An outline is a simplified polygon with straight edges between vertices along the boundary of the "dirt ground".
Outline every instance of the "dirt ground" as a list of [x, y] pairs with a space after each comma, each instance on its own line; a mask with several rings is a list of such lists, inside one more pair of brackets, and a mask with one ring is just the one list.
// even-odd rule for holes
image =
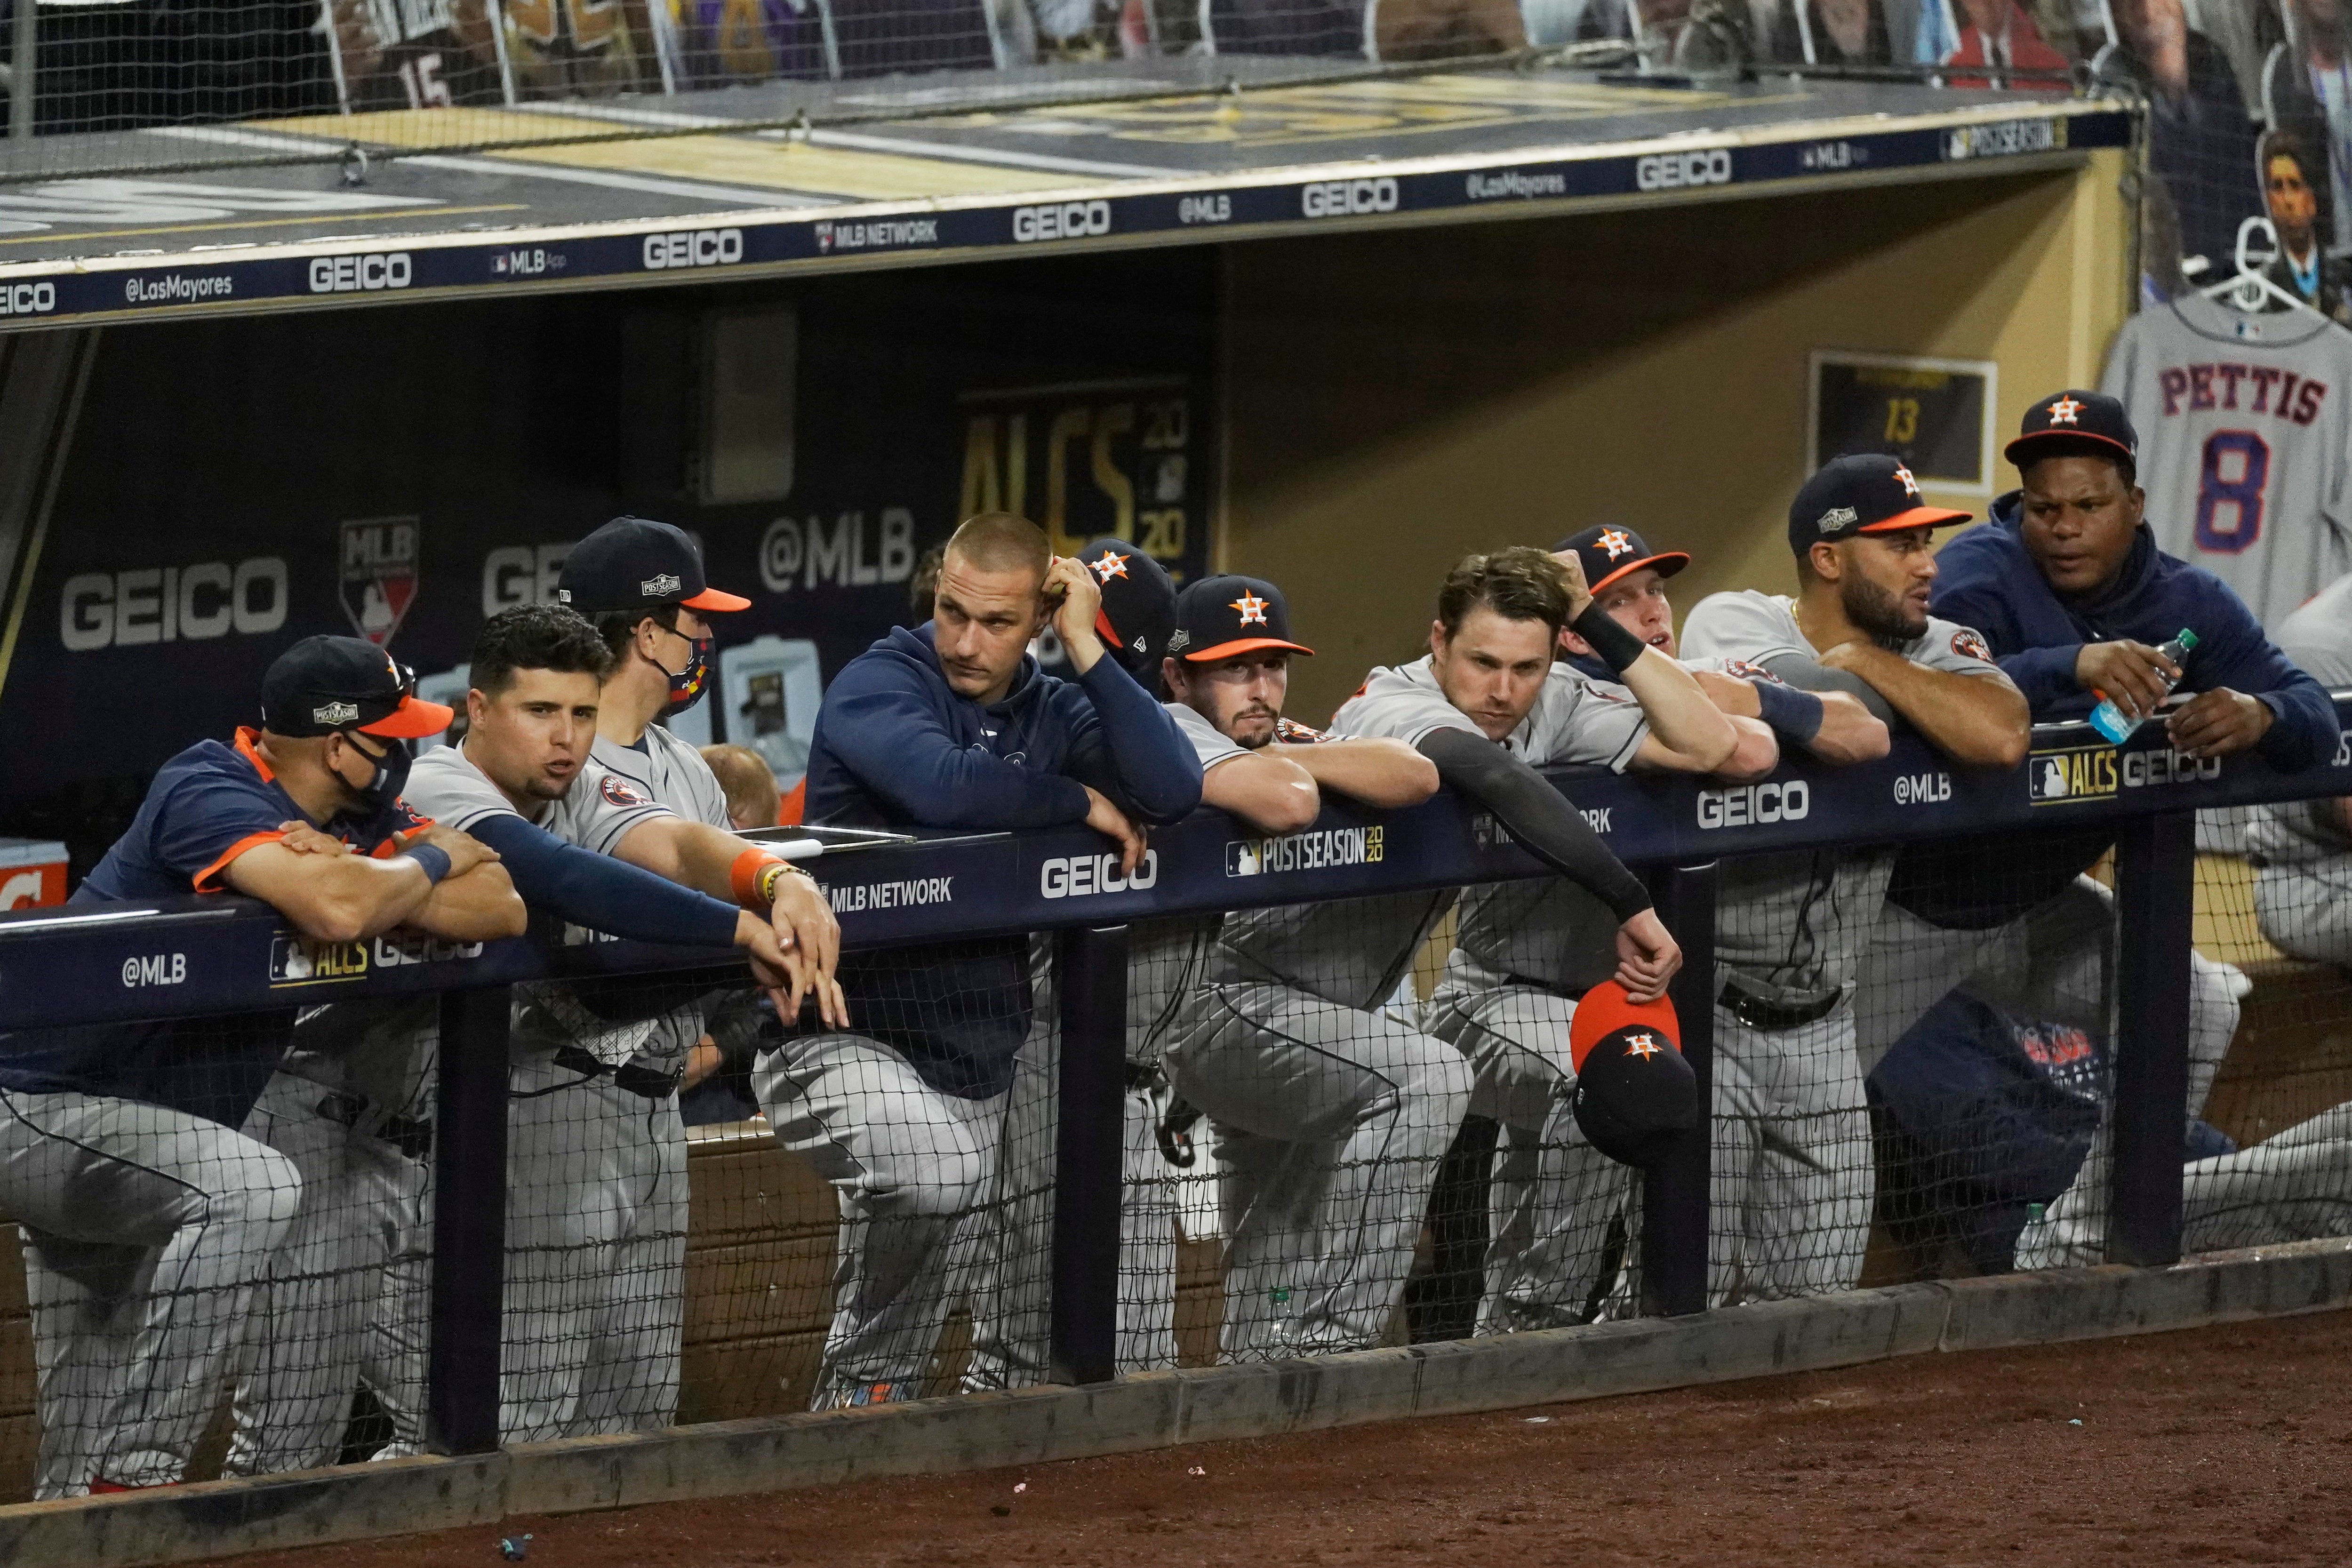
[[1841, 1371], [1468, 1416], [1375, 1426], [958, 1476], [927, 1477], [555, 1518], [381, 1542], [227, 1559], [242, 1568], [487, 1568], [499, 1563], [499, 1537], [528, 1534], [532, 1568], [768, 1565], [1115, 1564], [1117, 1568], [1316, 1563], [1844, 1564], [2344, 1563], [2352, 1558], [2352, 1316], [2342, 1313], [2023, 1351], [1919, 1356]]

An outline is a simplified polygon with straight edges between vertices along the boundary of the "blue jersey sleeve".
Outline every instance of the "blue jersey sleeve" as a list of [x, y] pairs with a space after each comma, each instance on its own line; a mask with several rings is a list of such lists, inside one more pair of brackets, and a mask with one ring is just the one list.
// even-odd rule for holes
[[478, 820], [469, 831], [496, 852], [526, 904], [551, 911], [573, 923], [618, 937], [693, 946], [732, 947], [740, 912], [733, 907], [635, 866], [568, 844], [516, 816], [500, 814]]
[[1202, 773], [1198, 752], [1162, 705], [1148, 694], [1114, 658], [1103, 657], [1075, 683], [1085, 700], [1075, 700], [1068, 689], [1058, 694], [1066, 706], [1072, 734], [1067, 766], [1072, 776], [1098, 789], [1148, 823], [1163, 825], [1179, 820], [1200, 804]]
[[236, 858], [259, 844], [276, 841], [283, 837], [282, 825], [299, 815], [257, 774], [242, 780], [226, 771], [195, 772], [173, 783], [155, 806], [147, 828], [147, 854], [154, 867], [186, 879], [194, 892], [217, 892], [226, 889], [225, 872]]
[[890, 660], [866, 659], [846, 666], [826, 693], [822, 724], [824, 739], [841, 765], [865, 787], [891, 803], [908, 820], [927, 826], [998, 829], [1072, 824], [1085, 821], [1089, 803], [1077, 781], [1033, 770], [959, 742], [935, 710], [929, 697]]
[[2187, 660], [2183, 686], [2199, 690], [2224, 688], [2256, 697], [2272, 710], [2275, 720], [2256, 747], [2267, 763], [2283, 773], [2326, 765], [2335, 755], [2340, 736], [2333, 700], [2319, 682], [2290, 660], [2271, 640], [2239, 597], [2217, 582], [2211, 584], [2202, 619], [2212, 633]]

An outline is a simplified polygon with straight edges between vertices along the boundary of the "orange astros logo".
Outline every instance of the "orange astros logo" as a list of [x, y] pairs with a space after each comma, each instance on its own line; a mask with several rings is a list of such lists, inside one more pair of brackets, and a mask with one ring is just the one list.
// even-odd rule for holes
[[2078, 425], [2078, 415], [2085, 405], [2069, 396], [2063, 396], [2051, 404], [2049, 410], [2049, 417], [2052, 424]]
[[1113, 577], [1125, 577], [1129, 570], [1125, 558], [1114, 551], [1106, 549], [1101, 557], [1090, 565], [1100, 582], [1107, 584]]
[[1663, 1048], [1652, 1034], [1645, 1032], [1629, 1037], [1626, 1047], [1628, 1054], [1645, 1060], [1660, 1052]]
[[1246, 590], [1243, 596], [1229, 605], [1239, 613], [1239, 621], [1241, 626], [1267, 625], [1266, 610], [1270, 602]]
[[1895, 476], [1908, 495], [1917, 499], [1921, 493], [1915, 478], [1906, 466], [1899, 465], [1895, 471]]
[[1627, 533], [1621, 530], [1611, 529], [1601, 532], [1596, 542], [1612, 562], [1621, 555], [1633, 552], [1633, 547]]

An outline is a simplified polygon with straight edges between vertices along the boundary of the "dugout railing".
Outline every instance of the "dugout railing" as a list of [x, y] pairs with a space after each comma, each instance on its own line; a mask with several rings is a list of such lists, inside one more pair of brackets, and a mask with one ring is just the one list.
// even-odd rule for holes
[[[2016, 770], [1961, 769], [1906, 737], [1882, 763], [1835, 770], [1787, 762], [1766, 781], [1730, 786], [1679, 776], [1562, 771], [1556, 782], [1624, 861], [1643, 869], [1686, 958], [1674, 988], [1687, 1057], [1708, 1104], [1716, 976], [1713, 941], [1718, 868], [1741, 856], [1966, 838], [1989, 863], [2056, 828], [2113, 834], [2116, 942], [2107, 1260], [2159, 1267], [2182, 1255], [2182, 1142], [2199, 813], [2352, 795], [2352, 745], [2320, 770], [2282, 775], [2253, 753], [2201, 764], [2172, 751], [2154, 725], [2118, 750], [2075, 724], [2036, 727], [2030, 760]], [[1375, 816], [1332, 801], [1292, 857], [1250, 854], [1262, 838], [1212, 810], [1154, 835], [1147, 869], [1123, 880], [1100, 837], [1086, 830], [952, 836], [829, 850], [807, 862], [833, 897], [847, 949], [867, 952], [992, 935], [1052, 932], [1059, 1037], [1050, 1355], [1055, 1381], [1087, 1384], [1114, 1376], [1118, 1279], [1128, 922], [1147, 917], [1255, 908], [1542, 876], [1543, 868], [1459, 801], [1443, 794], [1419, 808]], [[266, 905], [223, 896], [0, 918], [0, 1030], [257, 1014], [329, 1003], [438, 994], [440, 1028], [430, 1323], [430, 1444], [444, 1453], [482, 1452], [498, 1446], [511, 988], [544, 979], [709, 973], [709, 953], [614, 940], [562, 946], [520, 939], [457, 950], [384, 938], [286, 963], [294, 938]], [[1638, 1242], [1639, 1311], [1683, 1315], [1706, 1304], [1710, 1136], [1704, 1121], [1643, 1177]], [[2338, 722], [2352, 729], [2352, 693], [2342, 693]]]

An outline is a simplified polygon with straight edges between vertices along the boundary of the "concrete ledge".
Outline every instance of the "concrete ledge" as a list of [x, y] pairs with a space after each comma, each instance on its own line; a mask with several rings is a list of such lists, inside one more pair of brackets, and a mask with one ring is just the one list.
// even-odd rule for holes
[[1145, 1374], [1109, 1384], [960, 1396], [855, 1410], [740, 1420], [646, 1434], [520, 1446], [489, 1457], [413, 1458], [257, 1479], [223, 1480], [122, 1496], [0, 1507], [0, 1563], [60, 1568], [117, 1568], [496, 1522], [507, 1518], [782, 1489], [877, 1477], [985, 1468], [1391, 1419], [1516, 1407], [1842, 1366], [1938, 1350], [1978, 1350], [2153, 1331], [2352, 1306], [2352, 1240], [2329, 1240], [2208, 1256], [2166, 1269], [2094, 1268], [1916, 1285], [1729, 1309], [1683, 1319], [1636, 1321], [1298, 1361]]

